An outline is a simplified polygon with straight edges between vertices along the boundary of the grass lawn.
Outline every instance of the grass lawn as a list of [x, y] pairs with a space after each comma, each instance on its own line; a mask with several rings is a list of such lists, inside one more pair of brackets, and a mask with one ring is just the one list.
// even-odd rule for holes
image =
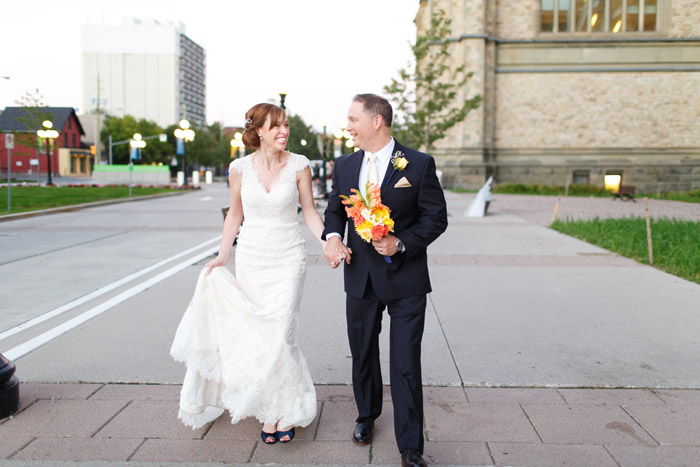
[[[654, 266], [669, 273], [700, 284], [700, 221], [686, 221], [671, 219], [651, 219]], [[647, 244], [646, 223], [645, 218], [625, 218], [621, 219], [596, 219], [585, 221], [555, 221], [550, 228], [580, 239], [645, 264], [649, 264]]]
[[[107, 187], [93, 187], [89, 186], [71, 187], [54, 186], [50, 187], [28, 186], [12, 186], [11, 191], [11, 213], [18, 213], [99, 201], [120, 198], [127, 198], [129, 194], [129, 186]], [[133, 187], [132, 192], [134, 197], [177, 191], [169, 188], [151, 188]], [[7, 205], [7, 188], [3, 186], [0, 190], [0, 215], [8, 214]]]

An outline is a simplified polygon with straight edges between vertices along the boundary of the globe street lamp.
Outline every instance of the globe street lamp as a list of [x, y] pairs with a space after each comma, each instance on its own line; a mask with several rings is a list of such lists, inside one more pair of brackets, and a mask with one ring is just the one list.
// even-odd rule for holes
[[193, 141], [195, 137], [195, 132], [190, 129], [190, 122], [183, 118], [179, 123], [179, 127], [174, 132], [174, 134], [178, 140], [176, 153], [182, 155], [182, 159], [184, 179], [184, 185], [187, 185], [187, 173], [185, 143], [189, 141]]
[[138, 133], [135, 133], [130, 141], [130, 146], [132, 149], [130, 156], [129, 165], [129, 197], [133, 196], [132, 195], [132, 188], [133, 160], [139, 158], [137, 159], [141, 159], [141, 149], [146, 146], [146, 142], [142, 140], [142, 135]]
[[47, 185], [52, 185], [52, 173], [50, 151], [50, 147], [53, 140], [59, 136], [59, 132], [51, 128], [53, 125], [51, 121], [46, 120], [41, 124], [44, 128], [37, 131], [38, 137], [43, 139], [46, 147], [47, 164], [48, 172]]
[[231, 159], [234, 159], [236, 157], [236, 153], [239, 149], [242, 150], [246, 147], [242, 140], [242, 135], [239, 131], [234, 134], [234, 139], [232, 139], [230, 143], [231, 145]]

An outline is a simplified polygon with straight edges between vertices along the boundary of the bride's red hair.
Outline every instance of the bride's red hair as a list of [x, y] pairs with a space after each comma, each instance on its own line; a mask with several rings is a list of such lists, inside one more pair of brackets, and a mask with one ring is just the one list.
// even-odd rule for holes
[[282, 124], [286, 118], [286, 111], [277, 105], [266, 103], [261, 103], [254, 106], [246, 112], [245, 116], [246, 120], [245, 129], [242, 138], [243, 142], [247, 147], [260, 148], [260, 139], [258, 129], [263, 127], [269, 115], [271, 124]]

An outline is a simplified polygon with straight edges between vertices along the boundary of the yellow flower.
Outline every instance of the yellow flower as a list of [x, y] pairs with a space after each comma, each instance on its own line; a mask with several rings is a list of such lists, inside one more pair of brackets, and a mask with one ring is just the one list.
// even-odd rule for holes
[[405, 169], [408, 163], [407, 159], [404, 157], [397, 159], [395, 163], [395, 166], [397, 170], [402, 171]]
[[356, 227], [356, 231], [364, 241], [368, 242], [371, 241], [372, 237], [371, 233], [373, 225], [371, 221], [367, 220], [366, 221], [357, 226]]

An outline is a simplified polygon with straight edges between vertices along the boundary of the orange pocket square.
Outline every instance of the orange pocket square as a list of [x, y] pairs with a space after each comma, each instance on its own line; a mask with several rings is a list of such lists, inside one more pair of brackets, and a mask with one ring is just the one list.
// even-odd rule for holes
[[394, 188], [401, 188], [412, 187], [412, 186], [406, 177], [402, 177], [394, 186]]

